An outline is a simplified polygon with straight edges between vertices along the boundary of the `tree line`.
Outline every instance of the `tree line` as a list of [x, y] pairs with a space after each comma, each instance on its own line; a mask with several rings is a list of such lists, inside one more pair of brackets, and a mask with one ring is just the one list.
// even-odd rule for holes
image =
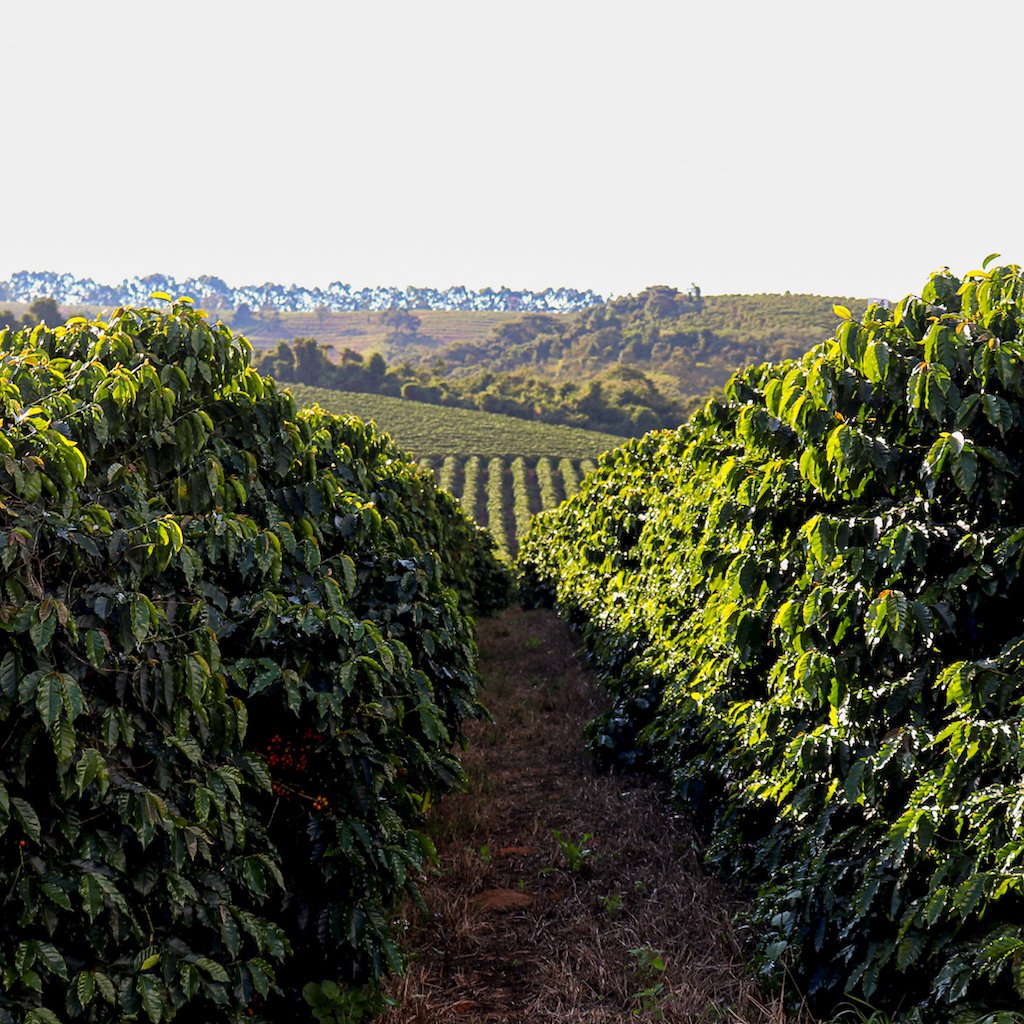
[[9, 328], [16, 330], [26, 327], [31, 328], [41, 323], [53, 326], [63, 323], [65, 318], [60, 312], [55, 300], [51, 298], [37, 298], [30, 306], [26, 313], [19, 317], [9, 309], [0, 310], [0, 329]]
[[686, 414], [686, 406], [665, 389], [664, 385], [636, 367], [615, 366], [589, 380], [559, 382], [524, 373], [480, 370], [459, 375], [450, 373], [442, 358], [420, 366], [405, 360], [391, 367], [379, 351], [367, 357], [346, 348], [332, 359], [328, 349], [312, 338], [298, 338], [267, 351], [257, 363], [259, 370], [281, 381], [337, 390], [373, 393], [444, 406], [500, 413], [538, 422], [575, 426], [624, 436], [634, 436], [652, 429], [677, 425]]

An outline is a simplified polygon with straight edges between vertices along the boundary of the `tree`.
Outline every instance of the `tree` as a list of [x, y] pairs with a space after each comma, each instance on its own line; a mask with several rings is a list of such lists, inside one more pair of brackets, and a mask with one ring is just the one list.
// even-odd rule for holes
[[387, 372], [387, 365], [383, 356], [376, 351], [370, 358], [367, 364], [367, 373], [370, 378], [375, 380], [379, 380], [385, 376]]
[[23, 318], [24, 325], [31, 327], [44, 322], [47, 326], [54, 327], [63, 323], [65, 318], [61, 313], [54, 298], [36, 298]]
[[232, 321], [232, 327], [238, 329], [251, 326], [256, 322], [251, 307], [245, 302], [239, 304], [235, 311]]
[[388, 328], [391, 336], [417, 335], [421, 323], [420, 318], [406, 310], [399, 308], [394, 308], [385, 312], [381, 318], [381, 323]]

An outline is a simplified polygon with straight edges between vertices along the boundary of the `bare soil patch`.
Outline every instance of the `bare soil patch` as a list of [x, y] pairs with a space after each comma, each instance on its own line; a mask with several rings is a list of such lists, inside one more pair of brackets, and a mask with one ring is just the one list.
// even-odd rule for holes
[[594, 774], [582, 746], [582, 727], [600, 708], [600, 694], [578, 657], [568, 630], [551, 612], [514, 609], [478, 627], [486, 699], [495, 723], [471, 723], [465, 762], [469, 777], [468, 791], [445, 799], [431, 823], [440, 858], [423, 890], [429, 913], [412, 912], [403, 942], [411, 963], [406, 975], [391, 982], [389, 993], [399, 1003], [384, 1019], [387, 1024], [541, 1024], [608, 1024], [627, 1020], [743, 1024], [807, 1024], [808, 1018], [784, 1013], [781, 994], [765, 995], [751, 977], [740, 938], [731, 922], [739, 904], [701, 865], [697, 841], [684, 820], [674, 814], [662, 790], [630, 778]]

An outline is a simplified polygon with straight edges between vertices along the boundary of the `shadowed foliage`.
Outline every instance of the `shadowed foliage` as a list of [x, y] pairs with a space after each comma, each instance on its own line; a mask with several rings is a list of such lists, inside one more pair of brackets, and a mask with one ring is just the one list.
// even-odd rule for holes
[[236, 1020], [248, 1008], [259, 1019], [279, 1001], [293, 1009], [304, 982], [369, 978], [399, 964], [387, 914], [408, 893], [432, 848], [416, 826], [425, 800], [450, 788], [461, 774], [452, 750], [464, 717], [478, 712], [471, 608], [491, 608], [507, 595], [507, 581], [485, 537], [385, 436], [356, 420], [296, 410], [292, 399], [250, 368], [248, 347], [181, 301], [163, 309], [121, 309], [111, 319], [0, 333], [0, 833], [0, 880], [8, 909], [0, 920], [0, 1021], [171, 1019]]

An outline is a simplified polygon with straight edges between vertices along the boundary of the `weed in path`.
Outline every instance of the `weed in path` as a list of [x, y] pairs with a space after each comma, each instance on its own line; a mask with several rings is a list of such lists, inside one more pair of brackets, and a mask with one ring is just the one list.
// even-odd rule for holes
[[563, 858], [569, 871], [573, 874], [579, 874], [583, 872], [594, 853], [593, 849], [586, 845], [593, 837], [593, 833], [585, 833], [577, 842], [556, 829], [552, 829], [552, 833], [559, 847]]
[[665, 1020], [663, 1003], [677, 998], [666, 993], [666, 986], [661, 979], [666, 969], [665, 951], [648, 946], [630, 948], [629, 953], [634, 960], [638, 980], [647, 987], [634, 993], [632, 998], [639, 1004], [633, 1011], [633, 1016], [648, 1015], [651, 1020]]

